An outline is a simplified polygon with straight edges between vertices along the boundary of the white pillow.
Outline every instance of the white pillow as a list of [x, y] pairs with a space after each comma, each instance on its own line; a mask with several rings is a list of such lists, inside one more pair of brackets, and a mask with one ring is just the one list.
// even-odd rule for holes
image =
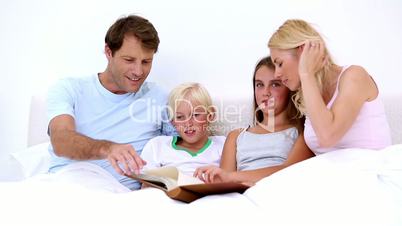
[[48, 147], [50, 144], [50, 142], [47, 142], [39, 144], [26, 148], [25, 150], [16, 152], [11, 154], [11, 155], [21, 166], [22, 171], [24, 178], [28, 178], [41, 173], [46, 173], [48, 170], [50, 162], [50, 155], [48, 151]]

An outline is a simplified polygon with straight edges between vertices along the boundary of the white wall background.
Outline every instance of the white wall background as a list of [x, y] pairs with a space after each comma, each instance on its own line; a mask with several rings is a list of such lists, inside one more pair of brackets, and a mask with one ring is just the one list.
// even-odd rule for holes
[[402, 0], [346, 0], [334, 1], [304, 0], [283, 0], [279, 1], [257, 0], [238, 1], [232, 0], [223, 1], [213, 0], [190, 1], [116, 0], [112, 1], [98, 0], [83, 1], [73, 0], [39, 0], [35, 1], [25, 0], [2, 1], [0, 11], [0, 76], [1, 80], [0, 87], [0, 157], [14, 151], [22, 149], [26, 146], [29, 105], [31, 95], [46, 92], [47, 87], [56, 79], [67, 76], [80, 76], [103, 71], [107, 63], [103, 54], [104, 36], [109, 26], [121, 15], [136, 13], [149, 19], [159, 31], [161, 42], [160, 49], [155, 58], [154, 66], [149, 78], [160, 83], [169, 89], [181, 82], [196, 81], [203, 83], [214, 96], [240, 97], [252, 95], [251, 76], [255, 64], [260, 57], [268, 54], [267, 41], [276, 28], [288, 18], [301, 18], [315, 24], [327, 39], [327, 43], [338, 64], [358, 64], [364, 66], [377, 81], [384, 95], [401, 93], [402, 77]]

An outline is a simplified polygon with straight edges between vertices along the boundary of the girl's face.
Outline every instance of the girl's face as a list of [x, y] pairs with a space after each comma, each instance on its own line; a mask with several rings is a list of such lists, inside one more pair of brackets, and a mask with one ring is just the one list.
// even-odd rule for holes
[[289, 98], [289, 89], [285, 86], [283, 84], [279, 79], [275, 78], [274, 71], [266, 66], [262, 66], [256, 71], [255, 78], [255, 96], [256, 102], [265, 115], [268, 115], [268, 110], [274, 109], [275, 115], [277, 115], [286, 110], [288, 104]]
[[209, 135], [208, 131], [208, 127], [210, 116], [206, 107], [196, 102], [184, 99], [177, 101], [176, 107], [172, 123], [175, 127], [181, 137], [186, 144], [198, 145], [202, 146], [207, 139]]
[[271, 57], [275, 66], [275, 78], [281, 80], [283, 84], [289, 88], [290, 90], [295, 91], [299, 89], [301, 85], [300, 79], [298, 71], [298, 67], [299, 61], [296, 49], [287, 50], [283, 50], [274, 48], [271, 48], [270, 51]]

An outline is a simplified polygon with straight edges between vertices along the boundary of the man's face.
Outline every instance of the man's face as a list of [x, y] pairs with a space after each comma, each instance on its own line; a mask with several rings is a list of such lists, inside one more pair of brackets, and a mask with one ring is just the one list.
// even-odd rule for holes
[[114, 52], [114, 57], [108, 46], [104, 47], [108, 61], [108, 68], [109, 76], [107, 84], [104, 84], [107, 89], [114, 93], [119, 94], [137, 92], [149, 74], [151, 69], [154, 54], [154, 50], [144, 48], [136, 37], [131, 35], [126, 35], [120, 49]]

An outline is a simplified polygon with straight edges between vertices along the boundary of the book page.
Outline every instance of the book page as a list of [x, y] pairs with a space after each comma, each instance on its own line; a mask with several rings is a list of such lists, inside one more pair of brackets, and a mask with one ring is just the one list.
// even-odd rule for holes
[[154, 169], [144, 170], [144, 173], [148, 175], [158, 176], [163, 177], [167, 177], [177, 181], [177, 186], [192, 184], [202, 184], [203, 182], [197, 178], [185, 174], [181, 172], [175, 167], [171, 166], [167, 166], [167, 167], [156, 168]]
[[195, 177], [190, 176], [185, 174], [181, 172], [178, 172], [178, 178], [177, 183], [179, 186], [193, 184], [203, 184], [204, 182]]
[[156, 168], [152, 169], [144, 170], [144, 174], [157, 176], [166, 177], [173, 179], [177, 181], [179, 173], [176, 167], [172, 167], [170, 166], [168, 167], [164, 167]]
[[177, 187], [177, 180], [175, 180], [169, 177], [159, 176], [150, 175], [146, 174], [130, 174], [132, 175], [127, 175], [127, 176], [136, 180], [140, 180], [141, 182], [146, 183], [154, 187], [156, 187], [166, 191], [171, 189]]

